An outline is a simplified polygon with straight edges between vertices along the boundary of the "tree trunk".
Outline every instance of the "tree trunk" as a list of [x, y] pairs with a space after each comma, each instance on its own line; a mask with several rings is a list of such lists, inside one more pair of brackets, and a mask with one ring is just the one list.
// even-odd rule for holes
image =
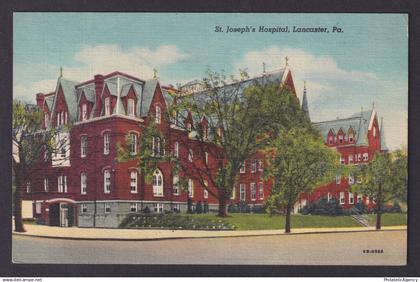
[[225, 195], [225, 193], [221, 193], [219, 200], [219, 204], [218, 215], [220, 217], [226, 217], [227, 215], [227, 211], [226, 213], [227, 207], [227, 199]]
[[383, 184], [379, 183], [379, 187], [377, 203], [376, 202], [377, 207], [377, 211], [376, 226], [376, 230], [380, 230], [381, 228], [381, 224], [382, 206], [382, 185]]
[[15, 177], [16, 191], [15, 189], [14, 200], [14, 213], [15, 231], [18, 232], [26, 232], [22, 220], [22, 190], [20, 176], [16, 173]]
[[290, 224], [291, 218], [291, 211], [290, 211], [291, 209], [290, 204], [287, 204], [286, 211], [286, 216], [285, 229], [285, 233], [290, 233], [291, 231], [290, 225], [292, 224]]

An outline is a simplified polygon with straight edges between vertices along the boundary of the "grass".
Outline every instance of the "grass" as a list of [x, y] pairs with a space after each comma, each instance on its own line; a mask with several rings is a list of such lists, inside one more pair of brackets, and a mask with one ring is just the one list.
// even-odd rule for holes
[[[381, 225], [384, 226], [392, 226], [407, 225], [407, 214], [405, 213], [386, 213], [381, 215]], [[375, 226], [376, 224], [376, 214], [370, 214], [366, 216], [368, 216], [368, 220], [371, 226]]]
[[[280, 215], [270, 216], [266, 214], [244, 214], [237, 213], [233, 214], [229, 214], [229, 217], [222, 219], [230, 224], [235, 226], [237, 230], [252, 230], [275, 229], [283, 229], [285, 225], [285, 217]], [[359, 224], [349, 216], [332, 216], [306, 215], [291, 215], [291, 228], [306, 228], [329, 227], [359, 227]], [[219, 218], [214, 214], [197, 214], [193, 215], [189, 215], [199, 218], [212, 219]]]

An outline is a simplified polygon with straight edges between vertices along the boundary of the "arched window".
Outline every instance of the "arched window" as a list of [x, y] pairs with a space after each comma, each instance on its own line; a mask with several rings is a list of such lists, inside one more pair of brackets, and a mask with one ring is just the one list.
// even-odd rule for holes
[[376, 135], [377, 131], [376, 133], [376, 127], [373, 127], [373, 137], [376, 137], [377, 133]]
[[104, 173], [104, 193], [110, 193], [111, 187], [111, 177], [110, 170], [105, 170]]
[[111, 111], [110, 104], [110, 99], [111, 98], [107, 97], [104, 102], [105, 104], [105, 114], [106, 116], [110, 115]]
[[130, 144], [129, 146], [130, 150], [130, 154], [133, 155], [137, 153], [137, 135], [134, 133], [130, 133]]
[[156, 169], [153, 174], [152, 178], [153, 192], [154, 196], [163, 196], [163, 176], [162, 172], [158, 169]]
[[128, 106], [127, 112], [129, 116], [135, 116], [135, 103], [134, 99], [130, 98], [128, 100], [127, 108]]
[[130, 174], [130, 192], [133, 193], [137, 193], [137, 175], [138, 175], [137, 171], [131, 171]]
[[86, 104], [82, 104], [81, 119], [83, 121], [87, 120], [87, 106]]
[[161, 108], [158, 106], [156, 106], [155, 111], [156, 111], [155, 114], [155, 122], [156, 124], [160, 124], [161, 122]]

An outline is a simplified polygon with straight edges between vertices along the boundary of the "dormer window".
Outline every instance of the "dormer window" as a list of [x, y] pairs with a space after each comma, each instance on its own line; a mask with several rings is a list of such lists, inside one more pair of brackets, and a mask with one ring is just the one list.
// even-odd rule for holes
[[377, 133], [376, 135], [376, 127], [373, 127], [373, 137], [376, 137]]
[[127, 111], [129, 116], [135, 116], [135, 103], [134, 99], [129, 98], [128, 101], [128, 105], [127, 103], [128, 108]]
[[350, 134], [348, 137], [348, 139], [349, 143], [353, 143], [354, 136], [352, 135], [354, 134]]
[[333, 137], [331, 136], [329, 136], [328, 141], [329, 145], [332, 145], [333, 143]]
[[158, 106], [156, 106], [155, 111], [155, 122], [156, 124], [160, 124], [161, 122], [161, 108]]
[[110, 106], [110, 99], [111, 98], [107, 97], [104, 102], [105, 104], [105, 115], [108, 116], [109, 116], [111, 111]]
[[339, 135], [338, 137], [340, 145], [341, 144], [343, 144], [343, 138], [344, 140], [343, 135]]
[[186, 125], [187, 130], [190, 131], [192, 130], [191, 122], [190, 124], [189, 121]]
[[82, 110], [81, 117], [82, 121], [88, 120], [87, 119], [87, 106], [86, 104], [82, 104]]

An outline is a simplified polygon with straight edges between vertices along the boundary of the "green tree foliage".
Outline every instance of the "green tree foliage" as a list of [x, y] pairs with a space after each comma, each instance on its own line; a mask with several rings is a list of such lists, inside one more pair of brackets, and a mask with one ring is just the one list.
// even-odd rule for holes
[[274, 181], [271, 196], [268, 203], [268, 211], [277, 210], [283, 210], [286, 216], [285, 232], [290, 234], [290, 215], [294, 206], [298, 198], [301, 193], [310, 193], [313, 189], [321, 184], [330, 182], [339, 171], [339, 156], [337, 152], [325, 146], [320, 136], [316, 134], [310, 129], [302, 127], [296, 127], [289, 130], [282, 130], [272, 145], [270, 164], [270, 173], [273, 177]]
[[57, 135], [62, 128], [51, 129], [47, 130], [42, 130], [42, 114], [38, 107], [20, 102], [15, 100], [13, 103], [13, 115], [12, 134], [13, 152], [12, 165], [16, 190], [14, 194], [14, 205], [15, 231], [20, 232], [25, 232], [22, 220], [22, 190], [25, 185], [32, 174], [36, 172], [36, 163], [45, 157], [49, 157], [54, 153], [66, 148], [67, 139], [57, 139]]
[[406, 202], [408, 178], [407, 165], [407, 153], [403, 150], [399, 150], [393, 153], [386, 152], [384, 153], [376, 153], [372, 161], [368, 164], [359, 166], [359, 170], [358, 175], [359, 179], [358, 184], [353, 187], [354, 190], [372, 198], [374, 200], [376, 207], [375, 209], [377, 214], [376, 223], [376, 229], [381, 229], [381, 219], [382, 211], [386, 203], [390, 201], [398, 200]]

